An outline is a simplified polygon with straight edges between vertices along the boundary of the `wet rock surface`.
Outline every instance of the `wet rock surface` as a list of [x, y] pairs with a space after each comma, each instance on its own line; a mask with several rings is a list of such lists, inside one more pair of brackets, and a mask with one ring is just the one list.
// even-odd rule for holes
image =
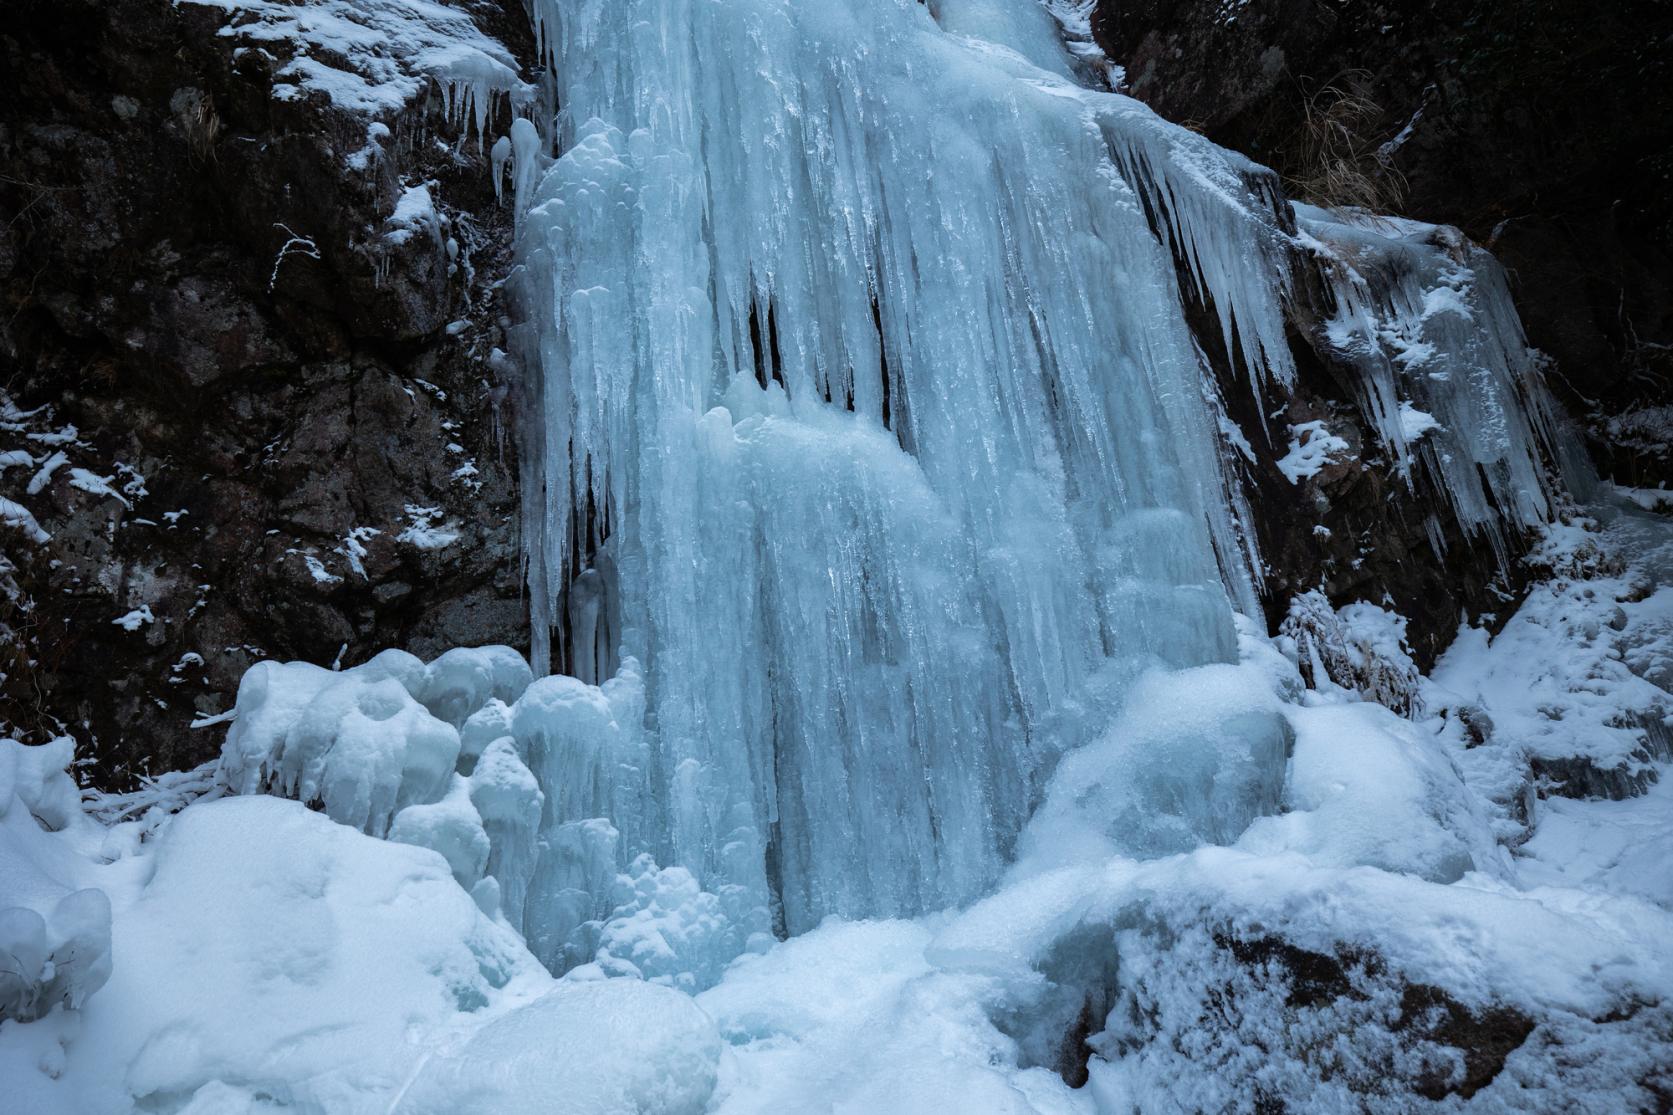
[[[33, 529], [7, 508], [0, 601], [5, 646], [0, 723], [27, 739], [73, 732], [94, 781], [119, 787], [141, 773], [185, 767], [213, 755], [219, 735], [189, 725], [230, 707], [242, 671], [264, 657], [353, 664], [388, 646], [430, 656], [452, 645], [526, 644], [504, 306], [499, 286], [509, 266], [510, 210], [500, 205], [475, 130], [463, 137], [437, 86], [373, 119], [316, 95], [274, 96], [286, 45], [251, 50], [218, 33], [225, 11], [159, 0], [110, 5], [76, 1], [18, 5], [0, 40], [0, 363], [6, 410], [0, 417], [0, 494], [32, 517]], [[534, 54], [521, 12], [490, 3], [465, 10], [525, 60]]]

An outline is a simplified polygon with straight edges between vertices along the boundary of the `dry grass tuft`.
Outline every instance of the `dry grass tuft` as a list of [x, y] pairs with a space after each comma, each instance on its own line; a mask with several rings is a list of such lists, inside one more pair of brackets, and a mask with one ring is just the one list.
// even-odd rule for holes
[[1405, 203], [1408, 184], [1375, 137], [1386, 118], [1382, 107], [1367, 93], [1369, 74], [1361, 70], [1344, 71], [1304, 99], [1304, 119], [1291, 146], [1291, 164], [1297, 171], [1287, 182], [1293, 193], [1312, 204], [1333, 208], [1355, 207], [1381, 213], [1397, 213]]

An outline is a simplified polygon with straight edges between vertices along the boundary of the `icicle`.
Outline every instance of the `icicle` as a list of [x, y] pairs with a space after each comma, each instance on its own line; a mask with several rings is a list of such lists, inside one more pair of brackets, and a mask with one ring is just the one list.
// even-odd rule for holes
[[509, 136], [501, 136], [496, 139], [491, 152], [491, 170], [497, 202], [503, 202], [503, 189], [506, 164], [511, 159], [512, 145]]

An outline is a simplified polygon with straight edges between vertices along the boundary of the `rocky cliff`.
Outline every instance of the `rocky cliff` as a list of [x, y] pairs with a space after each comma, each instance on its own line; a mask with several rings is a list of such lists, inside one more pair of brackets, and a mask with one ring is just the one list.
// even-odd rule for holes
[[[430, 652], [461, 644], [528, 642], [517, 549], [517, 507], [500, 284], [509, 267], [510, 210], [499, 204], [466, 83], [449, 84], [422, 71], [426, 34], [453, 45], [470, 75], [505, 72], [533, 54], [520, 8], [489, 3], [437, 9], [428, 28], [392, 4], [313, 9], [311, 29], [299, 27], [287, 5], [42, 0], [13, 6], [0, 39], [0, 385], [0, 453], [8, 528], [0, 552], [0, 671], [4, 677], [0, 721], [31, 738], [71, 731], [107, 781], [189, 765], [214, 752], [213, 732], [188, 727], [229, 707], [242, 671], [263, 657], [353, 662], [389, 645]], [[509, 98], [489, 92], [478, 101], [506, 120]]]
[[1624, 485], [1657, 487], [1673, 479], [1673, 50], [1673, 3], [1639, 0], [1600, 5], [1571, 0], [1483, 0], [1401, 3], [1315, 0], [1097, 0], [1090, 29], [1110, 58], [1124, 69], [1125, 88], [1163, 113], [1281, 172], [1292, 195], [1325, 204], [1358, 203], [1456, 227], [1491, 250], [1507, 267], [1530, 341], [1552, 359], [1547, 377], [1582, 424], [1599, 465]]

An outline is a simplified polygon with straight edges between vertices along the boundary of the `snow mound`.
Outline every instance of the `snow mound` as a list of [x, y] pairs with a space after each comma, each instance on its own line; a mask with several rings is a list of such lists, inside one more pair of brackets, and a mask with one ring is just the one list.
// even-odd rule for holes
[[447, 863], [433, 852], [370, 838], [289, 801], [251, 796], [194, 805], [181, 812], [157, 839], [150, 881], [116, 920], [117, 965], [106, 1010], [88, 1013], [86, 1041], [112, 1067], [124, 1068], [122, 1083], [141, 1105], [175, 1102], [217, 1082], [254, 1089], [278, 1103], [331, 1112], [362, 1109], [368, 1092], [393, 1090], [414, 1069], [423, 1049], [411, 1036], [444, 1034], [464, 1014], [487, 1011], [522, 986], [540, 986], [546, 977], [512, 933], [488, 920], [455, 881]]
[[1170, 673], [1149, 673], [1134, 686], [1123, 714], [1101, 739], [1064, 757], [1019, 844], [1022, 873], [1070, 862], [1096, 862], [1114, 855], [1155, 856], [1187, 850], [1205, 842], [1225, 844], [1234, 841], [1256, 816], [1276, 810], [1281, 798], [1290, 733], [1268, 676], [1257, 668], [1218, 664]]
[[430, 1058], [390, 1111], [395, 1115], [695, 1115], [705, 1112], [716, 1082], [722, 1042], [711, 1019], [689, 996], [635, 980], [565, 982], [544, 996], [489, 1023], [455, 1053]]
[[1485, 805], [1470, 792], [1462, 774], [1442, 744], [1425, 731], [1376, 704], [1359, 702], [1286, 710], [1296, 733], [1285, 797], [1285, 813], [1256, 821], [1243, 844], [1272, 852], [1299, 851], [1320, 865], [1345, 867], [1363, 864], [1448, 884], [1473, 870], [1505, 872]]
[[1324, 421], [1318, 420], [1290, 426], [1290, 439], [1286, 455], [1277, 461], [1278, 470], [1294, 485], [1316, 476], [1339, 455], [1348, 451], [1350, 447], [1347, 441], [1329, 431]]
[[0, 1020], [33, 1021], [60, 1006], [77, 1009], [108, 980], [111, 969], [111, 905], [101, 889], [75, 886], [76, 874], [65, 866], [74, 862], [76, 844], [96, 828], [81, 814], [79, 789], [66, 770], [73, 758], [74, 743], [68, 736], [44, 745], [30, 747], [12, 740], [0, 740]]

